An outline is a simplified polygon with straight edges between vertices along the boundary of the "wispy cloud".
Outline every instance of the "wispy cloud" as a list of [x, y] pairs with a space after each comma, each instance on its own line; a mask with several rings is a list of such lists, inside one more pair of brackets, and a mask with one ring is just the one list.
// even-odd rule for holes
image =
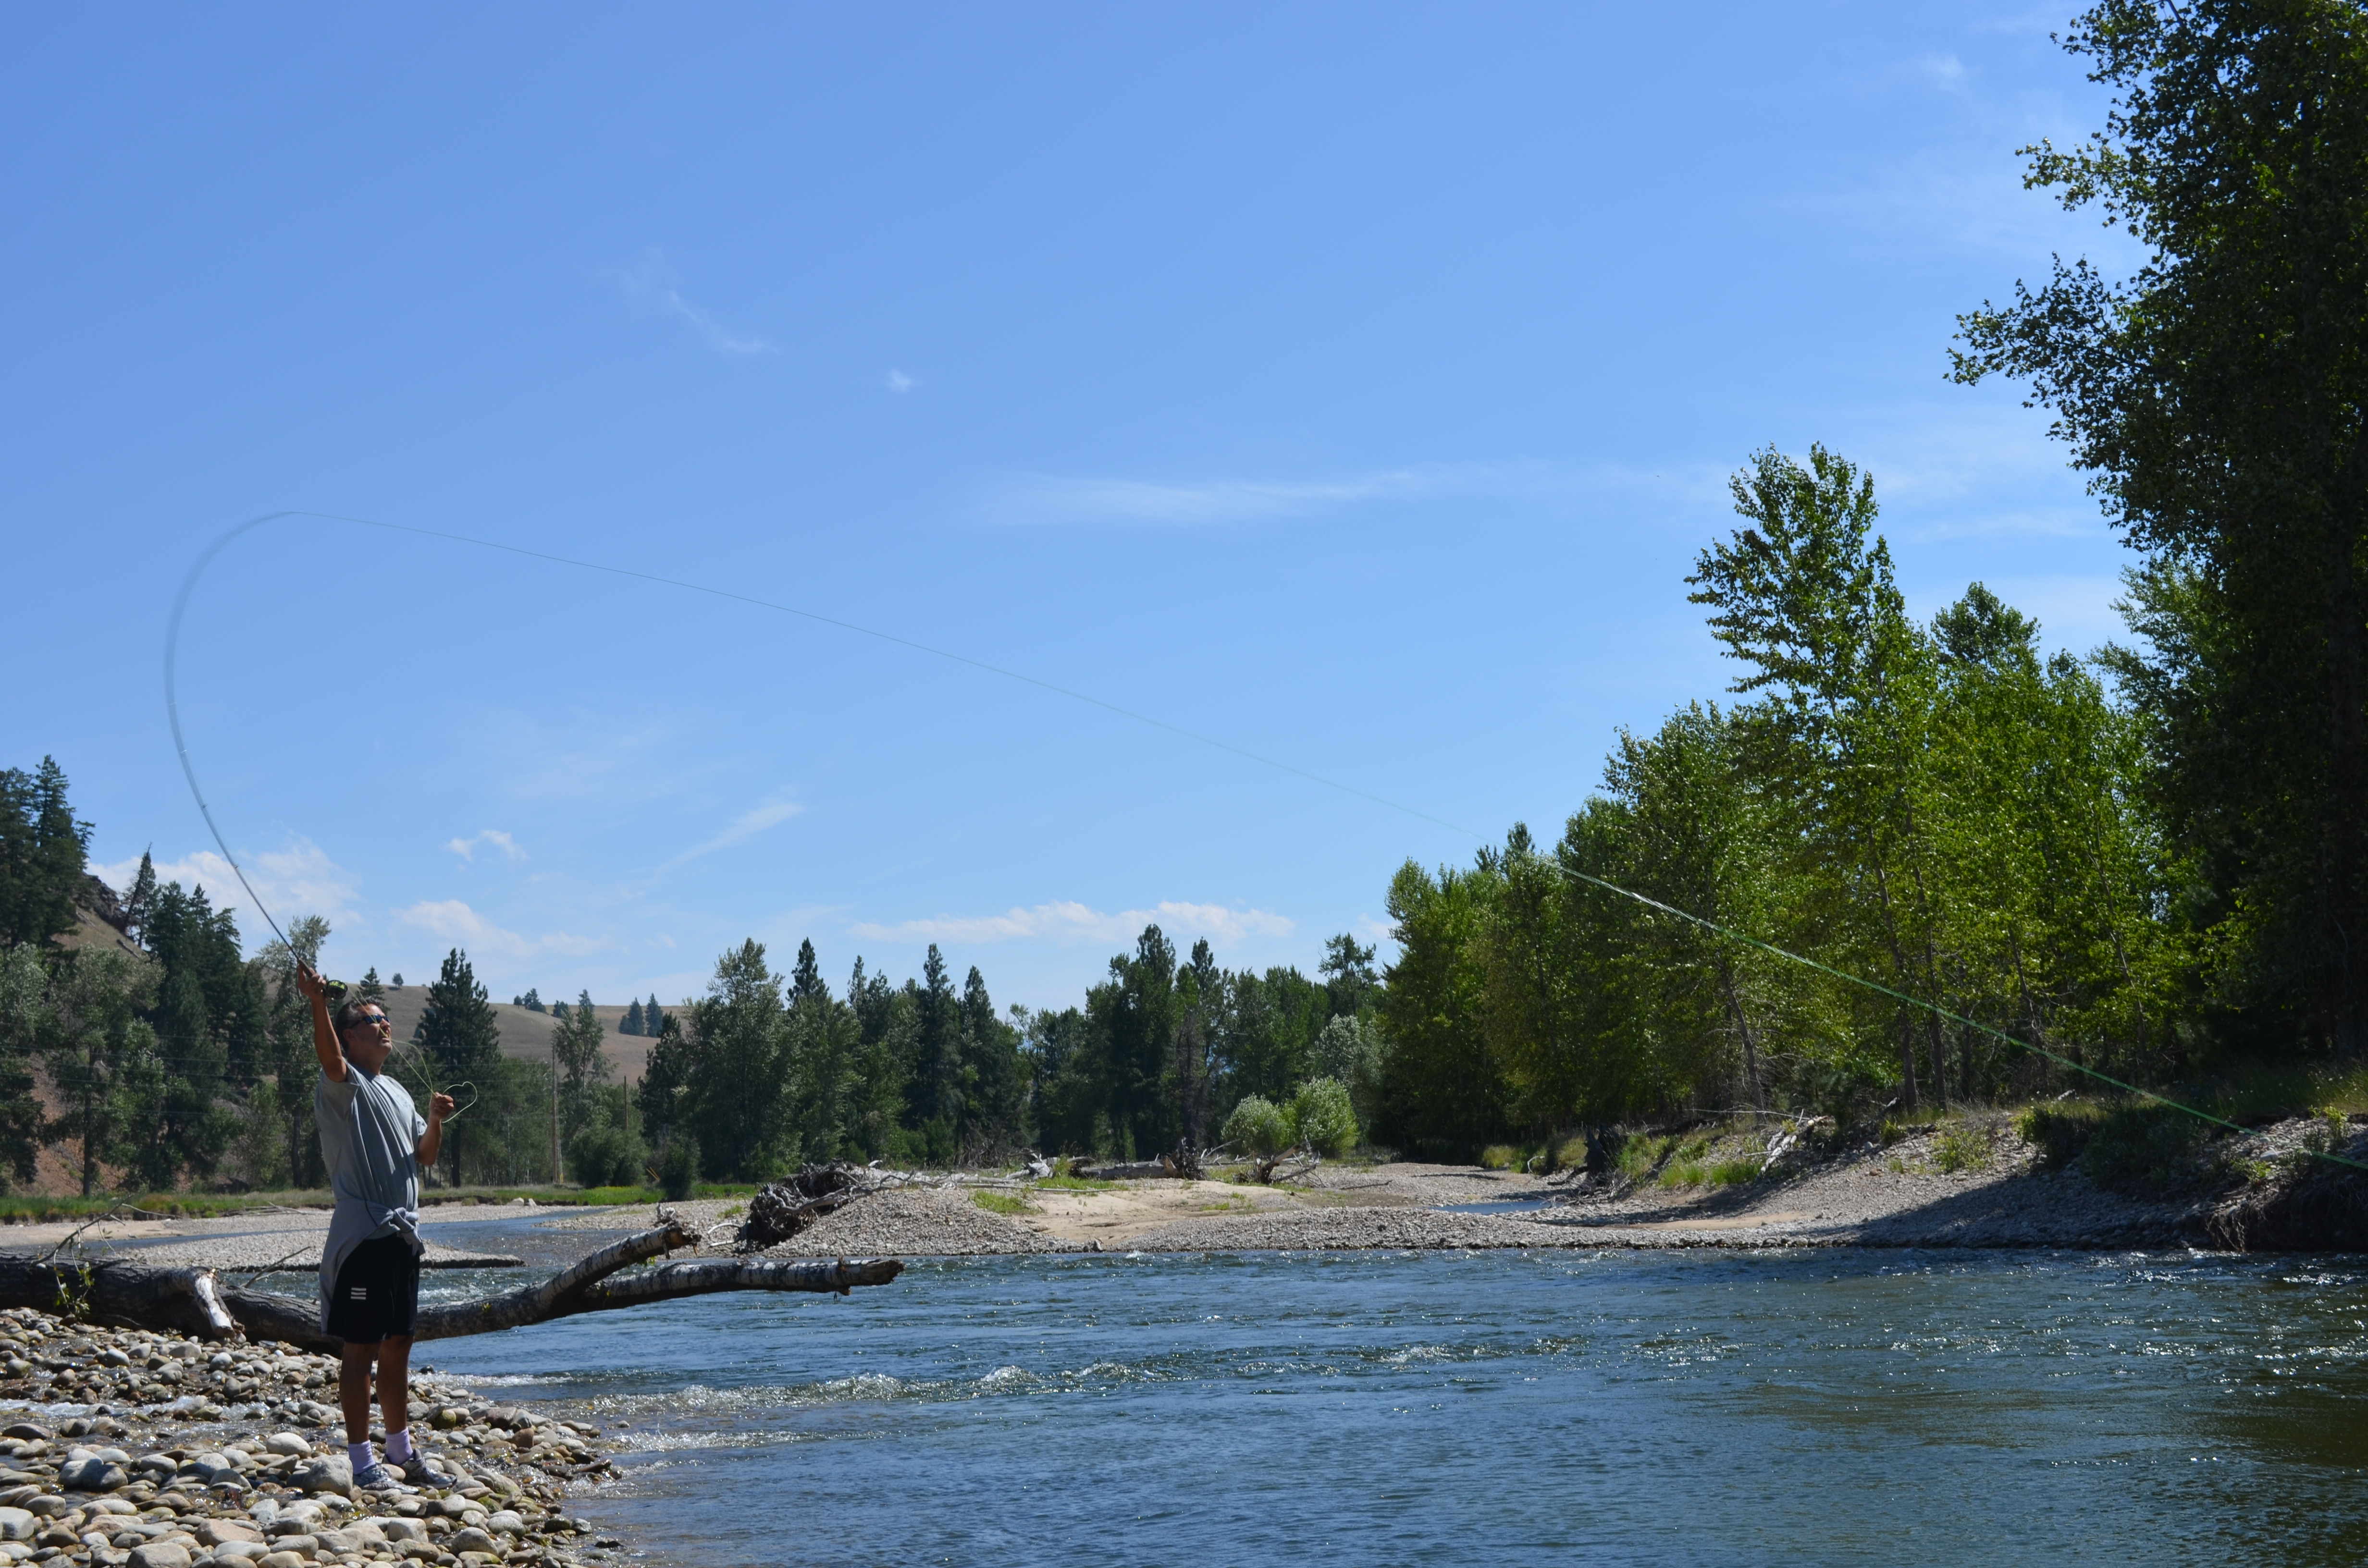
[[1253, 936], [1285, 937], [1295, 927], [1289, 918], [1269, 911], [1235, 909], [1223, 905], [1166, 900], [1153, 908], [1105, 913], [1076, 902], [1053, 903], [985, 916], [945, 916], [894, 924], [860, 923], [851, 928], [856, 936], [875, 939], [982, 944], [1013, 940], [1049, 940], [1066, 947], [1087, 942], [1122, 942], [1133, 939], [1146, 925], [1156, 923], [1171, 936], [1206, 937], [1218, 943], [1235, 943]]
[[718, 835], [675, 856], [667, 864], [674, 865], [744, 842], [802, 812], [804, 805], [795, 801], [777, 800], [755, 807], [740, 813]]
[[616, 274], [626, 295], [687, 323], [710, 348], [723, 355], [738, 357], [780, 353], [779, 348], [762, 337], [736, 333], [722, 324], [709, 312], [687, 300], [679, 291], [673, 274], [659, 253], [652, 252], [637, 266]]
[[[336, 925], [353, 920], [359, 892], [357, 877], [336, 864], [310, 839], [296, 838], [283, 850], [242, 853], [242, 863], [257, 893], [282, 924], [302, 915], [320, 915]], [[176, 858], [152, 861], [160, 883], [180, 882], [185, 888], [203, 887], [215, 908], [234, 911], [245, 940], [253, 948], [269, 939], [269, 926], [246, 894], [230, 863], [213, 850], [199, 849]], [[125, 861], [89, 868], [118, 890], [128, 890], [138, 870], [137, 857]]]
[[424, 901], [395, 912], [396, 919], [427, 931], [442, 941], [470, 949], [472, 953], [514, 960], [550, 956], [583, 957], [601, 950], [609, 944], [593, 938], [555, 932], [530, 937], [500, 926], [478, 914], [466, 902], [457, 900]]
[[890, 369], [885, 378], [885, 384], [892, 392], [902, 394], [910, 391], [918, 383], [915, 379], [895, 369]]
[[516, 843], [510, 835], [500, 830], [487, 828], [466, 839], [456, 837], [449, 841], [446, 846], [467, 861], [473, 861], [475, 849], [482, 847], [499, 850], [506, 858], [515, 861], [526, 858], [525, 852]]

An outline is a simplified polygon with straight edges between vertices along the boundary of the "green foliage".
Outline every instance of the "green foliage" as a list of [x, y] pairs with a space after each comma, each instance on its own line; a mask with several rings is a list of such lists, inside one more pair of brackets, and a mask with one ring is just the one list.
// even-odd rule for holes
[[1291, 1124], [1283, 1110], [1258, 1095], [1250, 1095], [1240, 1100], [1228, 1117], [1220, 1134], [1223, 1145], [1257, 1157], [1270, 1157], [1288, 1146], [1292, 1140]]
[[1994, 1153], [1995, 1139], [1992, 1130], [1980, 1124], [1952, 1119], [1940, 1125], [1935, 1135], [1931, 1158], [1934, 1166], [1942, 1172], [1952, 1173], [1988, 1168]]
[[53, 758], [45, 756], [36, 774], [14, 768], [0, 771], [0, 950], [26, 942], [40, 947], [53, 937], [75, 928], [75, 906], [82, 890], [90, 824], [75, 820], [67, 799], [67, 779]]
[[1017, 1215], [1030, 1211], [1031, 1207], [1024, 1194], [989, 1190], [981, 1190], [973, 1193], [973, 1199], [975, 1205], [989, 1211], [1006, 1215]]
[[666, 1199], [678, 1201], [691, 1196], [701, 1161], [696, 1136], [685, 1131], [677, 1134], [660, 1149], [656, 1166], [660, 1187]]
[[581, 1123], [565, 1143], [565, 1167], [570, 1179], [587, 1187], [642, 1185], [647, 1176], [651, 1155], [639, 1131], [638, 1114], [626, 1089], [603, 1085], [589, 1094]]
[[1512, 1168], [1519, 1161], [1519, 1152], [1508, 1144], [1492, 1144], [1483, 1149], [1476, 1161], [1482, 1169], [1501, 1170]]
[[2115, 1105], [2099, 1124], [2079, 1157], [2082, 1169], [2098, 1186], [2145, 1197], [2182, 1190], [2202, 1181], [2208, 1173], [2199, 1156], [2211, 1131], [2207, 1123], [2173, 1108], [2150, 1101]]
[[602, 1049], [605, 1034], [586, 991], [552, 1030], [552, 1052], [558, 1078], [560, 1137], [570, 1145], [594, 1117], [598, 1091], [609, 1077], [609, 1066]]
[[1295, 1142], [1326, 1158], [1346, 1154], [1358, 1142], [1359, 1131], [1348, 1087], [1333, 1078], [1317, 1078], [1300, 1086], [1285, 1113]]
[[2064, 1100], [2033, 1106], [2018, 1116], [2015, 1129], [2023, 1141], [2038, 1150], [2043, 1168], [2062, 1169], [2078, 1159], [2109, 1114], [2106, 1106], [2092, 1100]]
[[1961, 317], [1960, 380], [2021, 379], [2146, 563], [2131, 575], [2130, 619], [2144, 646], [2114, 651], [2108, 662], [2141, 720], [2147, 756], [2142, 793], [2159, 824], [2173, 895], [2164, 902], [2169, 953], [2154, 1009], [2180, 1006], [2183, 1049], [2309, 1051], [2350, 1060], [2368, 1042], [2368, 513], [2360, 475], [2368, 397], [2368, 26], [2346, 0], [2204, 0], [2176, 6], [2104, 0], [2080, 16], [2064, 40], [2114, 97], [2104, 130], [2070, 151], [2033, 147], [2029, 181], [2137, 236], [2149, 254], [2131, 278], [2112, 282], [2085, 260], [2058, 261], [2048, 282]]

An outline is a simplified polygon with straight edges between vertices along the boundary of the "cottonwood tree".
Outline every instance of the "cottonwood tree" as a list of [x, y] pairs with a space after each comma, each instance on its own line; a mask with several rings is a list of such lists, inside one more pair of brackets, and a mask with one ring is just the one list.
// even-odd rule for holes
[[1962, 317], [1961, 380], [2009, 376], [2025, 381], [2115, 522], [2149, 561], [2133, 582], [2135, 619], [2148, 645], [2118, 666], [2150, 720], [2169, 856], [2188, 881], [2170, 905], [2189, 928], [2222, 1033], [2261, 1041], [2315, 1040], [2349, 1057], [2368, 1039], [2368, 12], [2351, 0], [2108, 0], [2085, 11], [2064, 40], [2114, 97], [2103, 128], [2078, 148], [2032, 147], [2028, 183], [2135, 235], [2147, 255], [2132, 275], [2116, 280], [2085, 259], [2058, 262], [2046, 282]]

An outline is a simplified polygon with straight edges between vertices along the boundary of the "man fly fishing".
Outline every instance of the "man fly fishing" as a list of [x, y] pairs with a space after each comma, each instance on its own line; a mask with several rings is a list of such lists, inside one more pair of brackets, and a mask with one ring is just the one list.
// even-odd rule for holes
[[[419, 1166], [436, 1161], [453, 1098], [436, 1093], [423, 1119], [406, 1088], [381, 1071], [393, 1047], [392, 1026], [381, 1003], [359, 998], [343, 1001], [332, 1020], [325, 981], [307, 964], [299, 964], [297, 984], [311, 1006], [320, 1078], [315, 1088], [315, 1117], [336, 1204], [320, 1267], [323, 1332], [343, 1340], [340, 1396], [355, 1485], [374, 1494], [402, 1494], [420, 1486], [448, 1488], [454, 1479], [430, 1467], [408, 1432], [408, 1369], [419, 1280]], [[386, 1464], [374, 1459], [370, 1443], [370, 1393], [374, 1364], [384, 1420]]]

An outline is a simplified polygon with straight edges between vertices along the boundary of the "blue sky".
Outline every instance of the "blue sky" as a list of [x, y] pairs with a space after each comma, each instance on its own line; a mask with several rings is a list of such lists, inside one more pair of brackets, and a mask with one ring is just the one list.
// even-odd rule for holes
[[[1681, 582], [1697, 550], [1732, 524], [1724, 480], [1758, 446], [1825, 444], [1873, 467], [1905, 588], [1928, 614], [1981, 578], [2078, 652], [2111, 637], [2122, 549], [2015, 391], [1946, 383], [1953, 316], [2075, 252], [2126, 267], [2126, 244], [2021, 188], [2017, 146], [2098, 125], [2100, 96], [2047, 38], [2069, 9], [1941, 5], [1731, 6], [27, 7], [0, 14], [0, 158], [12, 228], [0, 402], [0, 507], [17, 674], [0, 697], [0, 764], [59, 757], [111, 875], [141, 854], [227, 890], [171, 750], [160, 679], [165, 619], [182, 574], [225, 528], [282, 507], [385, 520], [727, 589], [1019, 671], [1493, 836], [1520, 818], [1548, 835], [1597, 782], [1611, 738], [1727, 681]], [[829, 626], [644, 581], [347, 523], [293, 518], [243, 535], [198, 586], [182, 643], [182, 719], [219, 821], [279, 914], [326, 913], [333, 969], [425, 975], [458, 943], [495, 994], [686, 995], [742, 937], [907, 974], [932, 939], [1007, 1002], [1070, 1003], [1148, 918], [1237, 964], [1314, 963], [1330, 933], [1383, 933], [1385, 882], [1403, 859], [1465, 861], [1473, 837], [1030, 686]]]

